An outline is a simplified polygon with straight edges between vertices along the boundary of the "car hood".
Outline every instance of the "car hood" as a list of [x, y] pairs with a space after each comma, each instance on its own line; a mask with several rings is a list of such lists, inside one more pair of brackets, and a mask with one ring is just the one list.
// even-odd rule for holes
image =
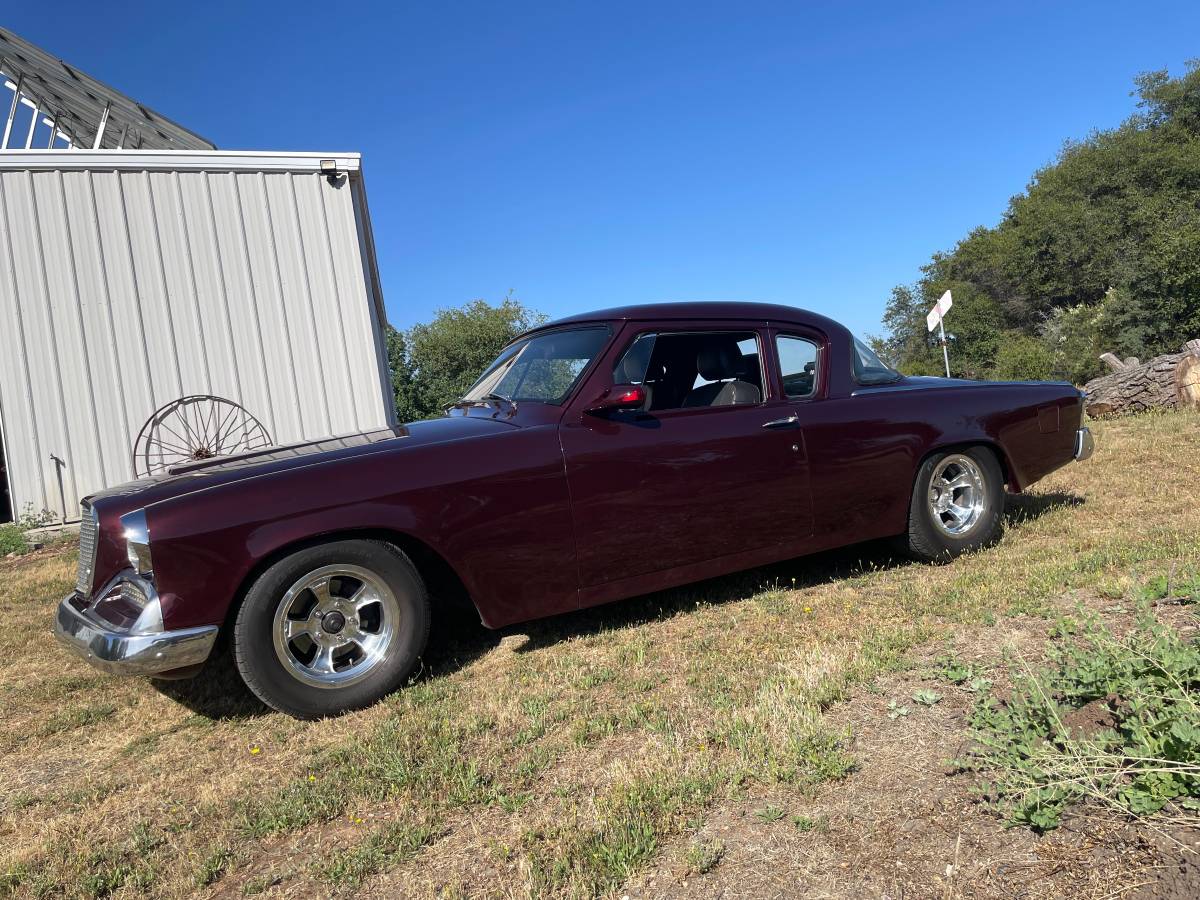
[[493, 433], [518, 426], [503, 419], [479, 416], [453, 415], [446, 417], [389, 428], [268, 448], [240, 455], [173, 466], [164, 474], [119, 485], [94, 494], [88, 498], [90, 502], [136, 508], [204, 489], [274, 473], [387, 452], [404, 450]]

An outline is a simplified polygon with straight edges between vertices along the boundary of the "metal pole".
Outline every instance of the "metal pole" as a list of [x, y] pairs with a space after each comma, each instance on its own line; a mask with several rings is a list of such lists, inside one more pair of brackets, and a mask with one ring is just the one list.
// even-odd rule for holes
[[79, 144], [74, 131], [64, 123], [60, 129], [59, 134], [61, 138], [65, 141], [67, 145], [66, 149], [77, 149]]
[[61, 508], [61, 512], [60, 524], [64, 524], [67, 520], [67, 507], [63, 475], [63, 470], [66, 464], [64, 460], [54, 454], [50, 454], [50, 458], [55, 464], [60, 496]]
[[32, 115], [25, 145], [25, 149], [31, 149], [34, 133], [38, 120], [39, 110], [36, 104], [33, 104], [32, 111]]
[[50, 131], [50, 136], [46, 149], [53, 149], [58, 134], [57, 129], [56, 118], [52, 116], [49, 120], [45, 120], [45, 124], [48, 124]]
[[111, 106], [111, 102], [106, 104], [101, 118], [98, 127], [92, 149], [100, 149], [102, 144], [102, 140], [109, 116]]
[[14, 89], [13, 99], [3, 133], [3, 138], [0, 142], [0, 149], [7, 148], [12, 129], [16, 111], [18, 110], [23, 84], [23, 75], [17, 77], [17, 79]]
[[939, 318], [940, 341], [942, 345], [947, 379], [951, 377], [948, 358], [947, 341], [944, 329], [944, 325], [942, 319]]

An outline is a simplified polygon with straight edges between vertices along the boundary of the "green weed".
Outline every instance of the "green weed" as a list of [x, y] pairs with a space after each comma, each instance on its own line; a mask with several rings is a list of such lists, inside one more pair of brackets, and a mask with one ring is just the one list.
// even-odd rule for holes
[[319, 873], [327, 882], [341, 886], [356, 886], [368, 877], [389, 867], [412, 855], [434, 837], [435, 832], [429, 825], [397, 822], [389, 824], [371, 834], [363, 844], [343, 852], [333, 854], [331, 859], [318, 865]]
[[233, 859], [233, 854], [230, 848], [226, 846], [220, 846], [209, 853], [201, 863], [195, 878], [196, 887], [206, 887], [216, 882], [224, 875]]
[[938, 676], [955, 685], [962, 685], [967, 683], [978, 676], [980, 671], [975, 664], [962, 662], [953, 654], [948, 653], [939, 656], [935, 663], [935, 672]]
[[117, 709], [115, 704], [104, 702], [57, 711], [47, 720], [40, 732], [44, 736], [86, 727], [102, 721], [115, 713]]
[[28, 552], [29, 546], [22, 529], [11, 523], [0, 525], [0, 557], [12, 554], [19, 555]]
[[781, 820], [785, 814], [785, 810], [778, 806], [769, 803], [768, 805], [755, 811], [755, 818], [762, 823], [772, 823]]
[[689, 846], [685, 858], [686, 864], [691, 872], [698, 874], [705, 874], [716, 868], [725, 854], [725, 846], [723, 842], [714, 840], [694, 843]]
[[1136, 600], [1147, 602], [1167, 600], [1181, 603], [1192, 604], [1200, 602], [1200, 571], [1177, 576], [1173, 574], [1161, 574], [1151, 578], [1136, 589], [1134, 595]]
[[[1152, 815], [1174, 800], [1194, 808], [1200, 787], [1200, 645], [1143, 612], [1133, 632], [1118, 638], [1093, 617], [1063, 620], [1055, 630], [1045, 667], [1035, 671], [1027, 666], [1015, 679], [1010, 698], [1004, 703], [989, 695], [978, 702], [971, 720], [978, 747], [966, 764], [989, 778], [982, 791], [1010, 821], [1043, 831], [1057, 827], [1067, 806], [1090, 799], [1135, 815]], [[1089, 704], [1090, 713], [1076, 726], [1074, 713]]]

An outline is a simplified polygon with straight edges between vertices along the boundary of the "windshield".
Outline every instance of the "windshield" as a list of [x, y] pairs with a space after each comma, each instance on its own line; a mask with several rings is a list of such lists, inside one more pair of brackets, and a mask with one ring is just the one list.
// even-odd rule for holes
[[873, 384], [890, 383], [898, 380], [903, 376], [885, 364], [869, 346], [859, 339], [854, 338], [853, 371], [854, 378], [858, 383], [866, 385]]
[[553, 404], [561, 404], [570, 393], [581, 375], [608, 340], [608, 327], [592, 326], [535, 335], [515, 343], [506, 348], [464, 396], [463, 401], [482, 401], [496, 396], [515, 402], [529, 401]]

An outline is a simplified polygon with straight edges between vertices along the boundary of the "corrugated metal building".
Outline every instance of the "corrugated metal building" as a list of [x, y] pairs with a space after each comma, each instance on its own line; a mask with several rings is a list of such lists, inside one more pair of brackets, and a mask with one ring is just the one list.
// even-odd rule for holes
[[[189, 394], [215, 394], [242, 404], [263, 423], [277, 444], [395, 424], [383, 336], [385, 318], [358, 155], [203, 151], [5, 150], [0, 152], [0, 446], [13, 510], [49, 510], [65, 519], [77, 519], [76, 500], [90, 491], [133, 478], [132, 450], [141, 426], [159, 406]], [[322, 171], [321, 160], [333, 161], [337, 176]]]

